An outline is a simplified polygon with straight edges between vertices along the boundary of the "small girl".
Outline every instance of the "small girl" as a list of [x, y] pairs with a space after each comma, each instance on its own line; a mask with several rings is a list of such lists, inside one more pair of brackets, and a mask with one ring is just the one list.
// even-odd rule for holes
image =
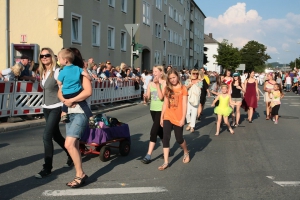
[[172, 129], [174, 130], [176, 141], [180, 145], [184, 152], [183, 163], [188, 163], [190, 160], [189, 154], [186, 142], [183, 137], [183, 127], [185, 123], [185, 118], [187, 110], [187, 100], [188, 94], [187, 90], [185, 86], [181, 85], [180, 81], [180, 77], [177, 71], [173, 69], [170, 69], [167, 74], [167, 79], [165, 92], [164, 97], [164, 101], [162, 110], [160, 123], [163, 128], [163, 146], [164, 160], [164, 164], [158, 167], [159, 170], [165, 170], [169, 165], [169, 160], [168, 162], [170, 147], [170, 140]]
[[278, 124], [278, 113], [280, 106], [281, 102], [280, 101], [281, 98], [283, 98], [284, 94], [283, 95], [281, 87], [277, 82], [274, 86], [274, 88], [271, 93], [271, 97], [272, 97], [270, 106], [272, 107], [272, 113], [271, 113], [273, 118], [274, 124]]
[[231, 97], [229, 93], [228, 95], [228, 85], [226, 84], [222, 84], [221, 87], [221, 94], [218, 95], [213, 102], [211, 106], [214, 107], [216, 102], [219, 100], [219, 104], [214, 110], [214, 114], [215, 112], [218, 116], [217, 127], [216, 134], [214, 135], [218, 136], [220, 131], [220, 126], [222, 118], [223, 115], [223, 117], [224, 123], [226, 124], [231, 134], [234, 134], [234, 132], [230, 125], [228, 121], [228, 117], [231, 113], [232, 111], [232, 107], [231, 109], [230, 104], [233, 105], [237, 105], [231, 101]]

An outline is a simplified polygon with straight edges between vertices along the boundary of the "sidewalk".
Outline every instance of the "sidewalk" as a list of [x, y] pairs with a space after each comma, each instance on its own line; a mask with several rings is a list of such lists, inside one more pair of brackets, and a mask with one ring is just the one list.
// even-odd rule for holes
[[[5, 122], [0, 123], [0, 133], [5, 132], [22, 129], [25, 128], [36, 127], [45, 125], [45, 120], [43, 117], [42, 119], [38, 119], [26, 120], [19, 122], [18, 122], [13, 123]], [[95, 115], [101, 113], [105, 113], [116, 110], [131, 106], [138, 105], [139, 104], [141, 100], [140, 100], [135, 99], [130, 101], [116, 102], [112, 104], [106, 104], [105, 107], [99, 106], [95, 106], [95, 110], [93, 107], [92, 112]]]

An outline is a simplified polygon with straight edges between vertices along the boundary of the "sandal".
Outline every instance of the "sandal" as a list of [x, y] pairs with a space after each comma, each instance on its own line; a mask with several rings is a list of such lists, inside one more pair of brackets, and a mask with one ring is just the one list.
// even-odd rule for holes
[[237, 127], [240, 125], [238, 124], [233, 125], [236, 127]]
[[188, 131], [192, 128], [188, 125], [187, 127], [186, 127], [187, 132]]
[[76, 188], [80, 187], [84, 185], [86, 180], [88, 179], [88, 177], [86, 174], [85, 176], [81, 178], [79, 177], [75, 177], [73, 181], [67, 183], [65, 184], [71, 188]]
[[234, 132], [232, 128], [229, 129], [229, 130], [231, 134], [234, 134]]
[[219, 133], [216, 133], [215, 136], [219, 136]]
[[190, 162], [189, 153], [185, 153], [187, 154], [184, 154], [183, 161], [183, 163], [189, 163]]
[[169, 164], [168, 163], [164, 163], [164, 164], [158, 167], [158, 170], [162, 171], [169, 167]]

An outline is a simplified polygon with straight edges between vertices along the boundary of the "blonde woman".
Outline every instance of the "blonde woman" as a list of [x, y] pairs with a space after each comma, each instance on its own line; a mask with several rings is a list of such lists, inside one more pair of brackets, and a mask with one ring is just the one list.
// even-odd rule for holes
[[200, 102], [199, 107], [198, 105], [198, 110], [197, 117], [199, 121], [200, 119], [200, 118], [202, 111], [203, 111], [206, 100], [206, 96], [210, 97], [209, 85], [208, 84], [205, 78], [205, 75], [203, 71], [201, 69], [199, 72], [199, 77], [198, 77], [201, 82], [202, 80], [203, 85], [201, 89]]
[[186, 120], [188, 124], [187, 129], [186, 127], [187, 132], [189, 129], [191, 133], [194, 132], [195, 125], [196, 121], [197, 113], [201, 91], [202, 85], [203, 87], [203, 83], [202, 81], [198, 79], [199, 73], [200, 72], [196, 69], [193, 69], [191, 72], [191, 76], [185, 81], [185, 85], [187, 88], [189, 96], [188, 99], [187, 107]]
[[166, 84], [164, 70], [163, 66], [154, 66], [153, 69], [153, 74], [154, 78], [152, 83], [151, 81], [148, 85], [146, 94], [144, 94], [144, 96], [146, 100], [150, 100], [150, 112], [153, 122], [153, 123], [150, 134], [150, 140], [147, 155], [140, 161], [145, 164], [149, 164], [151, 161], [151, 156], [157, 140], [157, 135], [162, 141], [163, 137], [163, 129], [161, 125], [160, 126], [161, 113], [163, 105], [164, 99], [164, 93]]
[[19, 63], [16, 63], [15, 65], [10, 68], [2, 70], [0, 70], [0, 78], [4, 79], [2, 80], [5, 81], [13, 81], [15, 77], [19, 77], [23, 69], [23, 65], [22, 67]]

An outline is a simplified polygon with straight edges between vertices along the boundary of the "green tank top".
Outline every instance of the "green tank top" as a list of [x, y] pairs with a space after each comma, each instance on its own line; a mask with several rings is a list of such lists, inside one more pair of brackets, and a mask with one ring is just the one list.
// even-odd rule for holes
[[150, 93], [151, 97], [150, 108], [151, 111], [162, 111], [163, 101], [159, 99], [158, 95], [157, 90], [154, 86], [153, 88], [150, 84]]

